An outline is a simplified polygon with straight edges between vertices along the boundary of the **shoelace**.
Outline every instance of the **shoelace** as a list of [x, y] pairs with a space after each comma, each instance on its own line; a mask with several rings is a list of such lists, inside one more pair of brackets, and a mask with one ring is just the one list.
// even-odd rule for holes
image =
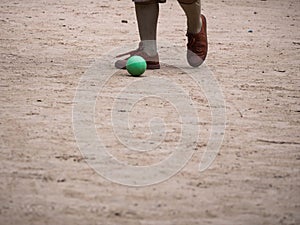
[[198, 42], [200, 44], [196, 45], [195, 46], [195, 42], [197, 44], [195, 35], [191, 34], [187, 34], [186, 36], [188, 37], [188, 42], [187, 46], [190, 51], [192, 48], [193, 52], [197, 53], [201, 53], [202, 47], [201, 49], [201, 44], [202, 43]]

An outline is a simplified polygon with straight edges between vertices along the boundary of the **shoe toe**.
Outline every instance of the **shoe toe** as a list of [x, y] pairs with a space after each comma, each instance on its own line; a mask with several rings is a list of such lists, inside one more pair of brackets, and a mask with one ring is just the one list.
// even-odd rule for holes
[[202, 63], [203, 65], [204, 60], [205, 59], [203, 59], [199, 56], [193, 52], [189, 50], [187, 52], [187, 59], [190, 66], [195, 67], [199, 67]]

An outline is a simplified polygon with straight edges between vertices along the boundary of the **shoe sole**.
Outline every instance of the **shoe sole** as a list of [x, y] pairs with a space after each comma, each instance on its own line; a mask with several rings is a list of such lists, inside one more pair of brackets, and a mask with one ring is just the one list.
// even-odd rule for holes
[[147, 63], [147, 69], [150, 70], [160, 69], [160, 64], [152, 65], [148, 65]]

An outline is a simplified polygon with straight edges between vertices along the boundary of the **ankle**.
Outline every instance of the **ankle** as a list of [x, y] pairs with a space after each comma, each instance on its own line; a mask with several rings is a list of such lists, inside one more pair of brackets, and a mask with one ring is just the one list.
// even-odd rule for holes
[[148, 40], [144, 41], [141, 41], [142, 45], [142, 51], [146, 53], [148, 56], [152, 57], [157, 55], [158, 53], [157, 54], [157, 49], [156, 40]]
[[194, 22], [190, 24], [188, 22], [188, 27], [187, 32], [191, 34], [197, 34], [201, 31], [202, 27], [202, 20], [200, 17], [199, 23], [196, 23]]

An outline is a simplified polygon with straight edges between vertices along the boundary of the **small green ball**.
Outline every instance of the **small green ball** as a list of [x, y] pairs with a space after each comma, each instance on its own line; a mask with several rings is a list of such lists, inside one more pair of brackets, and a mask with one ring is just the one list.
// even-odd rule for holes
[[146, 61], [140, 56], [133, 56], [128, 59], [126, 66], [127, 71], [133, 76], [139, 76], [143, 74], [146, 71], [147, 65]]

